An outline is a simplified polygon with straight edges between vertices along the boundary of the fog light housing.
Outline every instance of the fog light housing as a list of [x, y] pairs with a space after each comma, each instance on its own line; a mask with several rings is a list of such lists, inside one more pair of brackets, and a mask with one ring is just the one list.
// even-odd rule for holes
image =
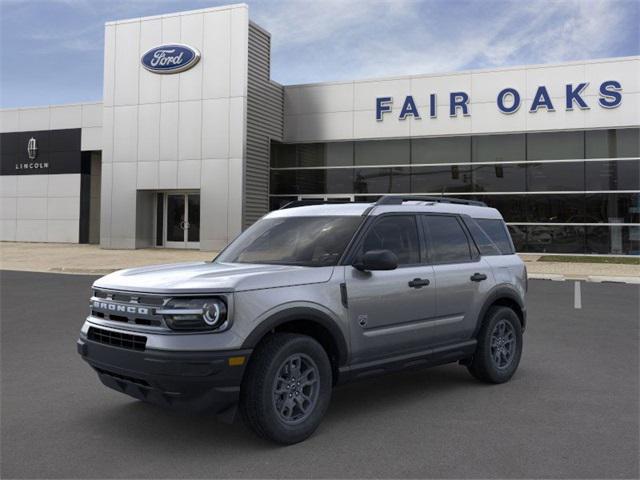
[[228, 326], [227, 309], [225, 301], [220, 298], [173, 298], [161, 309], [157, 310], [156, 313], [162, 314], [168, 327], [174, 330], [190, 331], [207, 330], [224, 330]]

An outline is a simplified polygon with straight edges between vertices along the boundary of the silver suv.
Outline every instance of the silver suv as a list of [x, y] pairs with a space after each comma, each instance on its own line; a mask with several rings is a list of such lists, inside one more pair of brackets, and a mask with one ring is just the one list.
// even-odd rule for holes
[[232, 421], [238, 405], [245, 421], [259, 435], [284, 444], [302, 441], [313, 433], [327, 410], [333, 385], [375, 374], [414, 367], [459, 362], [477, 379], [497, 384], [510, 380], [520, 361], [526, 317], [525, 296], [527, 285], [525, 266], [516, 253], [500, 212], [481, 203], [447, 198], [384, 196], [374, 204], [288, 205], [265, 216], [244, 232], [211, 262], [164, 265], [124, 270], [106, 276], [94, 282], [89, 315], [81, 330], [77, 351], [94, 368], [104, 385], [142, 400], [168, 406], [208, 409]]

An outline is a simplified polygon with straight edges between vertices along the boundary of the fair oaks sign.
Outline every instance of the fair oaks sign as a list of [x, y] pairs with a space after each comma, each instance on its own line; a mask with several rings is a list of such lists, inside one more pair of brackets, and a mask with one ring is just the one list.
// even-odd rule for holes
[[[398, 111], [398, 120], [404, 120], [410, 117], [421, 120], [424, 116], [437, 119], [438, 97], [437, 93], [429, 93], [427, 106], [418, 108], [413, 95], [407, 95], [402, 102]], [[609, 109], [619, 107], [622, 101], [622, 84], [615, 80], [609, 80], [601, 83], [598, 88], [598, 96], [597, 103], [599, 107]], [[564, 103], [561, 108], [570, 111], [577, 107], [582, 110], [589, 110], [590, 106], [585, 99], [585, 89], [589, 86], [588, 82], [574, 84], [565, 84], [563, 93]], [[496, 108], [505, 115], [516, 113], [524, 103], [521, 93], [515, 88], [507, 87], [498, 92], [496, 98]], [[538, 86], [532, 97], [531, 103], [526, 105], [529, 113], [535, 113], [540, 110], [551, 112], [557, 110], [547, 86]], [[469, 93], [462, 91], [449, 92], [449, 117], [457, 117], [459, 113], [463, 116], [471, 116]], [[395, 106], [392, 97], [388, 96], [376, 97], [376, 121], [383, 121], [386, 114], [393, 114]], [[425, 108], [428, 112], [421, 112], [421, 108]]]
[[155, 47], [144, 53], [141, 58], [141, 62], [144, 68], [151, 72], [159, 74], [170, 74], [182, 72], [191, 68], [197, 64], [200, 58], [200, 53], [196, 48], [182, 44], [169, 44]]

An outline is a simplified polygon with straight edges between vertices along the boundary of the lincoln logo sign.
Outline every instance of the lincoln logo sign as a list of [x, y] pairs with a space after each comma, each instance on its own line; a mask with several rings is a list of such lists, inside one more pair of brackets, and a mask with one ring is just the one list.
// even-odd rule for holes
[[[512, 114], [519, 110], [523, 104], [530, 114], [540, 111], [554, 112], [558, 108], [564, 108], [567, 112], [575, 109], [586, 110], [591, 109], [586, 99], [589, 82], [575, 83], [569, 83], [563, 86], [561, 94], [555, 91], [551, 92], [546, 86], [538, 86], [531, 93], [531, 100], [525, 101], [525, 97], [516, 88], [508, 87], [499, 91], [496, 96], [496, 106], [502, 114]], [[417, 119], [423, 118], [423, 113], [429, 118], [437, 118], [438, 112], [438, 95], [434, 93], [429, 93], [422, 98], [414, 99], [414, 95], [407, 95], [402, 102], [398, 116], [399, 121], [410, 117]], [[615, 80], [606, 80], [595, 87], [597, 100], [590, 100], [597, 102], [600, 108], [611, 109], [620, 106], [622, 99], [622, 86], [620, 82]], [[470, 95], [463, 91], [449, 92], [448, 99], [448, 112], [450, 117], [465, 116], [471, 116], [470, 101]], [[376, 98], [376, 121], [383, 121], [385, 113], [392, 113], [394, 105], [393, 98], [389, 96]], [[555, 105], [559, 101], [551, 99], [561, 97], [560, 105]]]
[[200, 56], [200, 52], [196, 49], [187, 45], [177, 44], [170, 44], [155, 47], [147, 51], [141, 58], [141, 62], [144, 68], [153, 73], [164, 74], [178, 73], [189, 69], [198, 63]]

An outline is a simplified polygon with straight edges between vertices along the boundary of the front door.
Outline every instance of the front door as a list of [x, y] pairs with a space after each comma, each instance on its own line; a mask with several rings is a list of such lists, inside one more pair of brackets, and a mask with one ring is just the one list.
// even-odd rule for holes
[[165, 226], [164, 230], [165, 234], [164, 245], [170, 248], [199, 248], [200, 234], [200, 195], [197, 193], [169, 193], [164, 196], [165, 200]]
[[434, 271], [432, 266], [427, 264], [422, 251], [418, 227], [415, 215], [385, 215], [377, 218], [365, 235], [357, 250], [356, 256], [370, 250], [386, 249], [392, 251], [398, 257], [399, 265], [396, 270], [362, 272], [350, 266], [345, 267], [345, 280], [347, 289], [352, 337], [353, 362], [361, 362], [404, 352], [425, 350], [430, 345], [430, 335], [436, 313]]

